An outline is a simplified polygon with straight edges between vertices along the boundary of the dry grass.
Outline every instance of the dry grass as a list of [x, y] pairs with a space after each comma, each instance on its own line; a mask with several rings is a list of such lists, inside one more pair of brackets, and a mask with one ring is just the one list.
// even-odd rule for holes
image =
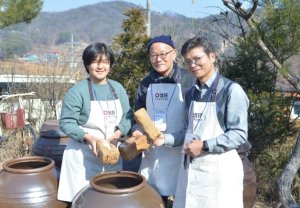
[[0, 61], [0, 74], [9, 75], [13, 74], [24, 75], [40, 75], [47, 76], [45, 75], [52, 76], [54, 75], [59, 76], [70, 76], [68, 77], [76, 80], [80, 80], [85, 77], [86, 72], [83, 68], [79, 66], [80, 67], [70, 69], [69, 70], [68, 65], [62, 64], [63, 65], [53, 64], [31, 63], [30, 62], [10, 61]]
[[[13, 132], [12, 136], [6, 141], [1, 144], [0, 147], [0, 162], [1, 168], [4, 161], [26, 156], [30, 156], [31, 154], [32, 141], [30, 137], [27, 136], [23, 137], [21, 135], [20, 130], [16, 130], [18, 131]], [[8, 131], [4, 131], [5, 135], [7, 135], [11, 132]], [[15, 130], [10, 130], [13, 131]]]
[[[72, 69], [72, 71], [66, 70], [69, 68], [64, 65], [60, 65], [55, 63], [51, 64], [39, 63], [32, 63], [13, 60], [15, 61], [0, 61], [0, 75], [36, 75], [47, 76], [45, 75], [54, 76], [70, 76], [70, 78], [77, 79], [81, 76], [80, 69]], [[69, 87], [69, 84], [63, 85], [59, 85], [54, 82], [49, 84], [45, 84], [49, 82], [45, 82], [42, 86], [38, 83], [27, 83], [25, 86], [16, 84], [13, 88], [10, 89], [12, 93], [21, 93], [26, 92], [35, 91], [36, 93], [35, 99], [39, 99], [46, 100], [50, 101], [55, 100], [59, 101]], [[14, 134], [9, 140], [1, 144], [0, 145], [0, 166], [5, 161], [16, 158], [26, 156], [31, 154], [31, 148], [30, 139], [26, 138], [22, 138], [21, 134]], [[30, 113], [34, 112], [38, 115], [41, 110], [44, 116], [44, 117], [39, 115], [38, 119], [42, 121], [49, 119], [53, 119], [55, 115], [50, 105], [46, 102], [42, 104], [36, 109], [32, 108], [33, 104], [27, 106]], [[40, 126], [34, 126], [34, 122], [30, 121], [34, 127], [38, 128]], [[29, 116], [32, 120], [37, 118]], [[5, 131], [3, 135], [8, 135]], [[49, 79], [45, 79], [46, 81]]]

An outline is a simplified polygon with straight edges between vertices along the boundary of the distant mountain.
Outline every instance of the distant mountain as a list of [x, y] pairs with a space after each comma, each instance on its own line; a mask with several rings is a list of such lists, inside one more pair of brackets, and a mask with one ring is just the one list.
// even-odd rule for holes
[[[124, 11], [131, 8], [140, 8], [137, 5], [122, 1], [108, 1], [86, 6], [62, 12], [42, 12], [29, 24], [22, 23], [0, 29], [0, 60], [5, 58], [6, 53], [10, 53], [17, 57], [21, 57], [26, 59], [36, 53], [39, 57], [43, 56], [44, 59], [51, 60], [70, 61], [73, 57], [77, 63], [81, 63], [81, 56], [83, 48], [88, 44], [98, 41], [104, 42], [110, 44], [113, 38], [118, 34], [122, 32], [122, 23], [125, 17]], [[196, 34], [200, 33], [206, 35], [215, 44], [219, 46], [224, 46], [223, 38], [219, 35], [220, 31], [229, 31], [233, 37], [239, 33], [239, 28], [224, 24], [217, 20], [225, 17], [221, 15], [215, 15], [204, 18], [189, 18], [172, 12], [162, 13], [152, 11], [151, 20], [151, 36], [163, 34], [167, 34], [171, 35], [176, 44], [177, 49], [180, 49], [185, 40]], [[292, 72], [299, 77], [299, 55], [291, 59]], [[231, 13], [225, 13], [233, 23], [238, 21], [235, 15]], [[74, 51], [70, 55], [70, 48], [71, 34], [73, 34]], [[9, 51], [12, 47], [14, 51]], [[231, 50], [226, 50], [228, 54]]]
[[[37, 42], [41, 44], [53, 45], [60, 44], [64, 35], [73, 33], [77, 41], [91, 42], [96, 41], [110, 41], [112, 37], [121, 31], [121, 25], [124, 18], [123, 12], [124, 10], [132, 7], [137, 7], [133, 4], [124, 2], [104, 2], [93, 5], [86, 6], [62, 12], [42, 12], [29, 24], [24, 23], [11, 26], [6, 28], [0, 32], [0, 37], [12, 31], [21, 31], [28, 34]], [[68, 42], [70, 37], [69, 35]]]
[[[0, 48], [6, 42], [6, 38], [16, 35], [21, 37], [27, 44], [23, 46], [25, 51], [30, 47], [34, 50], [41, 47], [49, 49], [69, 42], [71, 41], [71, 34], [73, 34], [74, 40], [75, 42], [86, 43], [101, 41], [109, 44], [116, 35], [122, 32], [122, 23], [125, 17], [123, 13], [126, 10], [130, 8], [138, 8], [138, 6], [134, 4], [122, 1], [112, 1], [108, 2], [103, 2], [74, 9], [63, 12], [42, 12], [29, 24], [22, 23], [20, 24], [10, 26], [0, 30]], [[174, 13], [161, 13], [153, 11], [151, 19], [151, 31], [152, 35], [165, 34], [171, 34], [179, 49], [184, 41], [193, 34], [198, 33], [200, 30], [205, 31], [210, 27], [206, 24], [206, 19], [196, 19], [190, 18]], [[214, 38], [217, 40], [220, 38], [216, 37]]]

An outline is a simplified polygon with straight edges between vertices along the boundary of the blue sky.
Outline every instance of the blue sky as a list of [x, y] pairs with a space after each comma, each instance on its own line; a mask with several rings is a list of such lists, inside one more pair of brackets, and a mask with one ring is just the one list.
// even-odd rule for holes
[[[164, 12], [168, 11], [177, 13], [182, 14], [188, 17], [202, 17], [213, 14], [218, 14], [221, 10], [225, 8], [221, 0], [151, 0], [151, 8], [153, 11]], [[87, 5], [91, 5], [100, 2], [109, 1], [107, 0], [44, 0], [44, 5], [42, 11], [52, 12], [56, 12], [65, 11], [71, 9], [76, 8]], [[124, 0], [130, 2], [143, 7], [146, 8], [147, 0]]]

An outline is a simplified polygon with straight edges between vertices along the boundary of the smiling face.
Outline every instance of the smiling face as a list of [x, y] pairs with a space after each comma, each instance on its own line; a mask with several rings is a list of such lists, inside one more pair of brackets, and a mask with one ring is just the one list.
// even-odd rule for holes
[[215, 67], [214, 64], [216, 60], [216, 54], [212, 52], [208, 54], [206, 54], [203, 48], [204, 47], [194, 47], [187, 52], [184, 57], [185, 59], [185, 65], [188, 70], [193, 73], [195, 77], [199, 80], [201, 84], [203, 84], [213, 75], [215, 71]]
[[92, 83], [101, 84], [105, 84], [107, 80], [107, 76], [110, 70], [110, 62], [108, 58], [104, 55], [102, 57], [98, 56], [89, 66], [88, 64], [89, 75], [90, 79], [94, 82]]
[[99, 42], [91, 44], [84, 50], [84, 51], [82, 55], [83, 64], [84, 64], [86, 71], [89, 75], [90, 78], [94, 83], [99, 84], [105, 84], [106, 82], [107, 76], [114, 62], [114, 55], [110, 47], [103, 43], [97, 43]]
[[149, 52], [150, 61], [152, 66], [157, 72], [163, 76], [168, 76], [170, 72], [171, 72], [173, 67], [173, 63], [176, 57], [176, 52], [174, 48], [167, 44], [159, 42], [158, 42], [151, 45]]

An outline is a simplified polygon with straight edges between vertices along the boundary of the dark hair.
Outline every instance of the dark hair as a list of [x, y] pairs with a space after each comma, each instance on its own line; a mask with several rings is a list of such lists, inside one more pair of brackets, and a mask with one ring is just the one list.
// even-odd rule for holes
[[83, 53], [82, 56], [83, 63], [87, 72], [88, 73], [89, 73], [88, 66], [99, 57], [100, 57], [100, 59], [104, 56], [105, 56], [109, 59], [110, 65], [111, 68], [114, 62], [114, 56], [113, 52], [110, 47], [103, 43], [94, 43], [92, 44], [91, 44], [87, 47], [86, 48]]
[[183, 45], [181, 51], [181, 55], [184, 56], [192, 49], [198, 47], [202, 47], [204, 51], [207, 55], [212, 52], [216, 52], [215, 51], [214, 47], [209, 40], [204, 37], [199, 36], [197, 35], [192, 38], [188, 39]]

